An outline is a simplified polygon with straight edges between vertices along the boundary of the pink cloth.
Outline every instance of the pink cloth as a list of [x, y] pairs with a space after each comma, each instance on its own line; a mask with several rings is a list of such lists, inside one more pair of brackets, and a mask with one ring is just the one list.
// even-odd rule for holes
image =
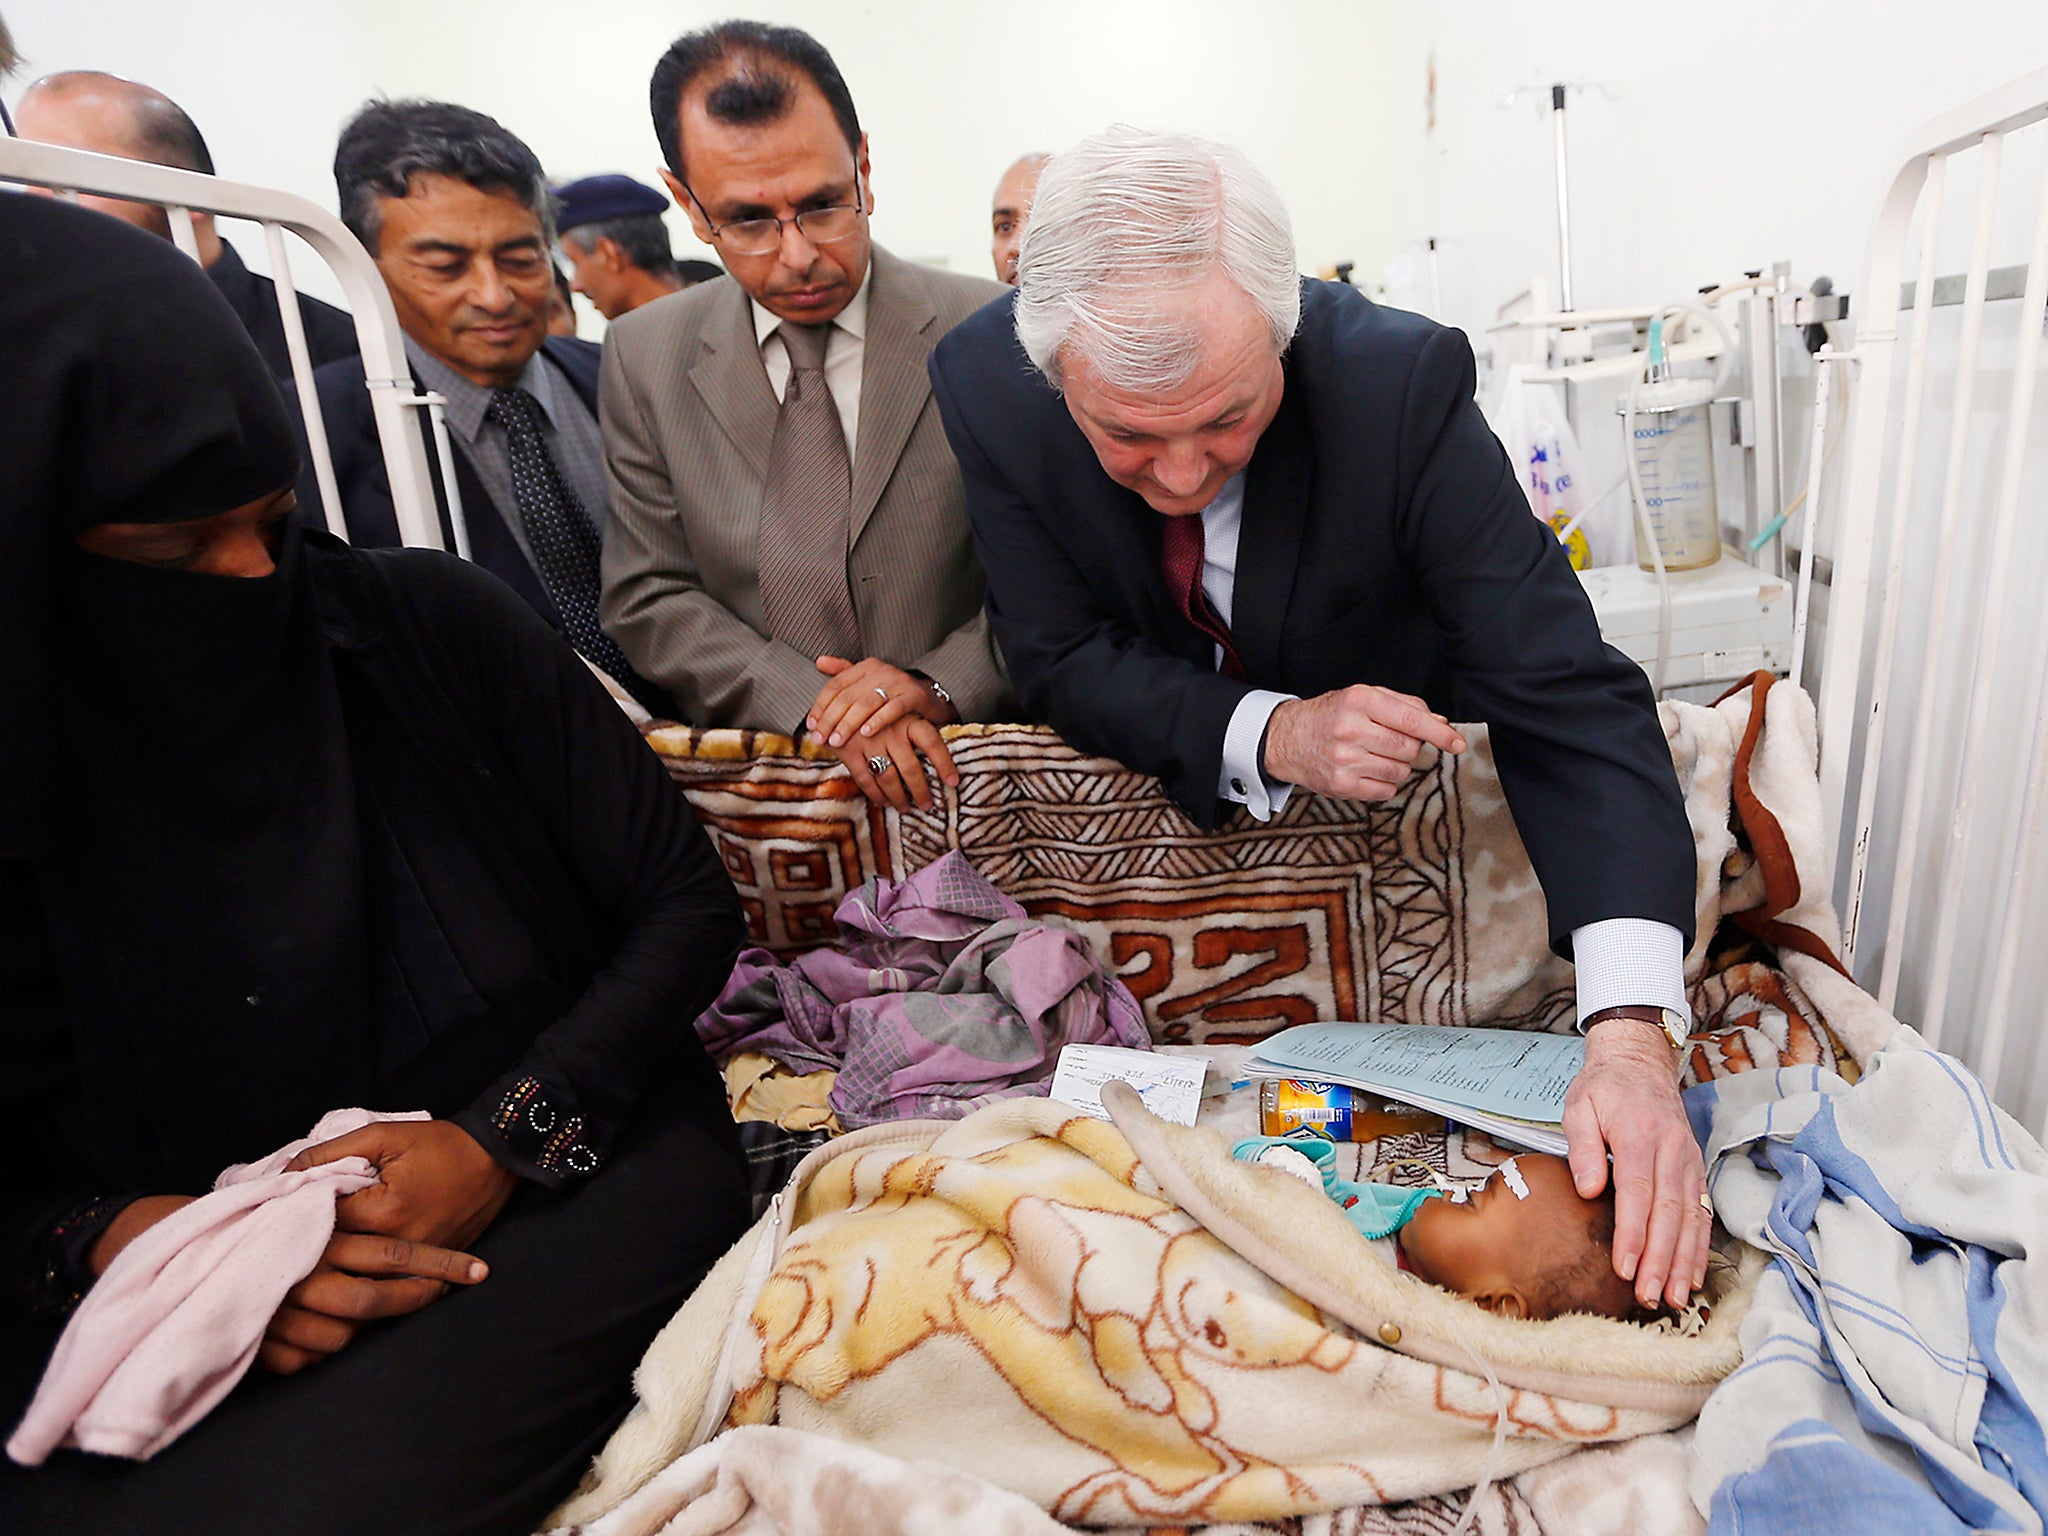
[[334, 1231], [336, 1199], [378, 1182], [368, 1160], [355, 1156], [299, 1172], [283, 1171], [299, 1151], [380, 1121], [429, 1119], [425, 1113], [383, 1114], [348, 1108], [326, 1114], [310, 1134], [253, 1163], [230, 1166], [216, 1179], [214, 1191], [155, 1224], [126, 1247], [91, 1288], [60, 1338], [27, 1413], [6, 1445], [8, 1456], [24, 1466], [37, 1466], [60, 1445], [145, 1461], [174, 1441], [227, 1395], [252, 1365], [269, 1322], [288, 1291], [314, 1269]]

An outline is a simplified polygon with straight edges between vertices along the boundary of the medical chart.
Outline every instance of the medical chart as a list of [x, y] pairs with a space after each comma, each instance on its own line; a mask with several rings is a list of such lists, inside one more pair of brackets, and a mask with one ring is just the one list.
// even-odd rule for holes
[[1566, 1142], [1560, 1126], [1565, 1096], [1584, 1059], [1584, 1042], [1578, 1037], [1496, 1029], [1350, 1023], [1295, 1026], [1260, 1043], [1244, 1067], [1255, 1076], [1321, 1079], [1370, 1090], [1413, 1104], [1535, 1150], [1563, 1154]]

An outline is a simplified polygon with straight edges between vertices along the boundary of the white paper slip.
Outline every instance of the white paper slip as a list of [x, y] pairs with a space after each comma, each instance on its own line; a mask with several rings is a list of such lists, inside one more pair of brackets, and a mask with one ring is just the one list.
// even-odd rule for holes
[[1100, 1102], [1100, 1092], [1106, 1082], [1121, 1081], [1133, 1086], [1148, 1110], [1161, 1118], [1189, 1126], [1195, 1125], [1208, 1063], [1201, 1057], [1164, 1055], [1118, 1047], [1068, 1044], [1060, 1051], [1050, 1097], [1099, 1120], [1111, 1118]]

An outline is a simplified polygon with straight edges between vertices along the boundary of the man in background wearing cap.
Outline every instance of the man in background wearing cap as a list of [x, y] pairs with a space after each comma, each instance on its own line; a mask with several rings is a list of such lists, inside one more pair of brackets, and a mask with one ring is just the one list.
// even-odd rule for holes
[[571, 288], [586, 295], [609, 321], [686, 286], [671, 250], [669, 235], [661, 216], [668, 203], [663, 195], [625, 175], [605, 174], [583, 178], [556, 188], [559, 244], [571, 268]]

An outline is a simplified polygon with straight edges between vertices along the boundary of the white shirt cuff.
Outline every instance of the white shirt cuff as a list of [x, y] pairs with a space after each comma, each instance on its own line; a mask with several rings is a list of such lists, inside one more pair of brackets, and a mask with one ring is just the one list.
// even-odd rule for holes
[[1667, 923], [1643, 918], [1614, 918], [1573, 929], [1572, 937], [1577, 979], [1577, 1020], [1581, 1027], [1590, 1015], [1613, 1006], [1644, 1006], [1669, 1008], [1690, 1019], [1683, 974], [1684, 944], [1681, 932]]
[[1236, 708], [1226, 730], [1219, 776], [1218, 797], [1243, 805], [1262, 823], [1284, 809], [1293, 786], [1282, 782], [1269, 788], [1260, 757], [1260, 748], [1268, 722], [1276, 708], [1296, 696], [1265, 690], [1254, 690], [1246, 694]]

